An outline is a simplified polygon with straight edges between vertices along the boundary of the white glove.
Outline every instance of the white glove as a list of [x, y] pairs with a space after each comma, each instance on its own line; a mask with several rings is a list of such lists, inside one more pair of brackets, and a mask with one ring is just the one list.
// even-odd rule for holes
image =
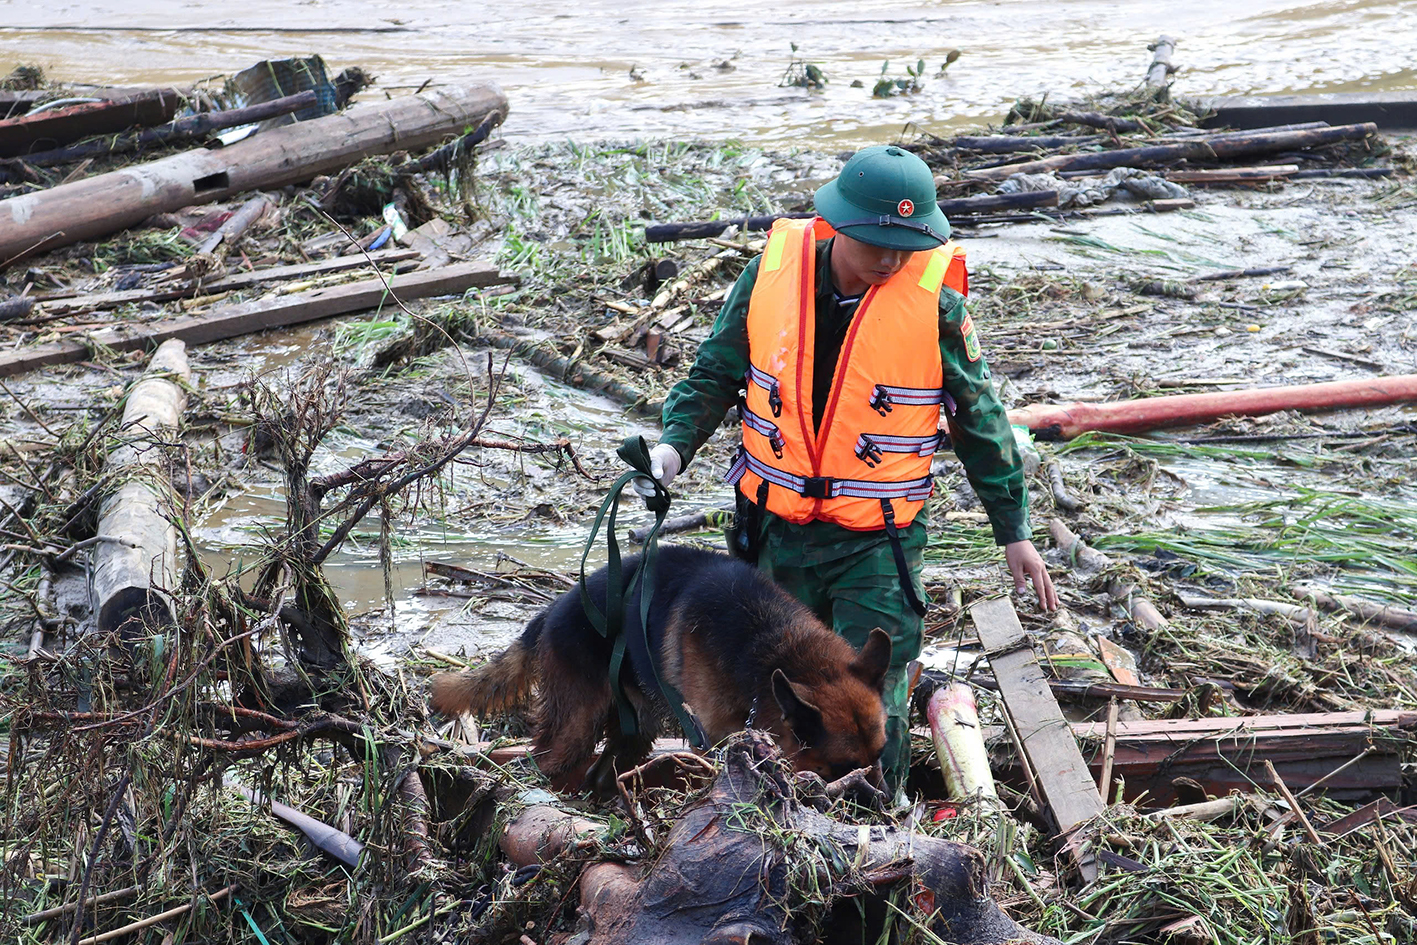
[[[661, 443], [653, 447], [649, 453], [651, 475], [666, 489], [682, 467], [682, 461], [678, 452], [673, 446]], [[633, 488], [641, 497], [651, 497], [655, 495], [655, 487], [649, 479], [642, 475], [630, 481]]]

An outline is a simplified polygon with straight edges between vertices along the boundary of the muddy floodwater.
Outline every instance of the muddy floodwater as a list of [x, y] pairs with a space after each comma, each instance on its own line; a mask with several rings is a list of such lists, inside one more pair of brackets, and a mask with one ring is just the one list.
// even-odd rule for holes
[[[1417, 81], [1410, 50], [1417, 47], [1417, 0], [1305, 2], [1292, 0], [1127, 2], [1010, 0], [1006, 2], [881, 0], [751, 3], [740, 0], [634, 0], [630, 2], [535, 0], [506, 4], [411, 0], [395, 5], [357, 0], [254, 1], [239, 3], [86, 0], [56, 5], [0, 0], [0, 66], [36, 62], [57, 79], [109, 83], [188, 83], [267, 59], [320, 52], [335, 69], [357, 64], [376, 73], [384, 90], [492, 79], [506, 88], [513, 106], [504, 133], [519, 139], [692, 136], [779, 143], [802, 139], [851, 145], [895, 134], [910, 122], [929, 130], [998, 118], [1016, 97], [1049, 93], [1056, 97], [1136, 83], [1150, 62], [1146, 44], [1164, 32], [1180, 40], [1174, 60], [1186, 95], [1413, 89]], [[923, 59], [924, 88], [913, 96], [874, 100], [870, 90], [883, 69], [894, 79]], [[777, 86], [792, 57], [818, 65], [828, 80], [820, 93]], [[938, 70], [952, 48], [962, 54], [943, 74]]]

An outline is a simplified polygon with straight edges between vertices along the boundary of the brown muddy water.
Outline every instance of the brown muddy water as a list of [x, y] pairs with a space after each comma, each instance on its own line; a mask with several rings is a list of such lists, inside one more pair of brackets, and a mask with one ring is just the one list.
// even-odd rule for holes
[[[505, 87], [513, 107], [503, 132], [512, 138], [538, 140], [644, 137], [738, 137], [757, 145], [809, 139], [847, 144], [876, 141], [913, 123], [927, 130], [997, 119], [1018, 96], [1068, 96], [1137, 83], [1151, 59], [1145, 45], [1163, 32], [1177, 38], [1178, 90], [1188, 95], [1417, 89], [1411, 50], [1417, 47], [1417, 0], [1291, 0], [1134, 2], [1007, 0], [853, 0], [846, 2], [787, 0], [775, 6], [738, 1], [635, 0], [631, 2], [530, 0], [512, 4], [411, 0], [395, 5], [358, 0], [252, 0], [242, 3], [84, 0], [56, 5], [0, 0], [0, 67], [36, 62], [58, 80], [114, 83], [190, 83], [270, 58], [321, 53], [334, 69], [359, 64], [377, 75], [384, 89], [491, 80]], [[884, 67], [892, 78], [923, 58], [926, 78], [919, 94], [874, 100], [870, 90]], [[792, 45], [829, 78], [821, 93], [777, 86], [793, 55]], [[937, 72], [951, 48], [963, 52], [945, 73]]]

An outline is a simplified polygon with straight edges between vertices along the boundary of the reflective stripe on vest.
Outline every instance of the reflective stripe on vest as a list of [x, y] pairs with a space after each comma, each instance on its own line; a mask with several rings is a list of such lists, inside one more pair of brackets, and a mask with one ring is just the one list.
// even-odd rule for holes
[[816, 320], [816, 240], [814, 220], [778, 220], [770, 234], [748, 307], [749, 365], [743, 413], [743, 454], [729, 474], [750, 501], [758, 501], [760, 483], [768, 483], [766, 506], [771, 512], [798, 524], [820, 519], [861, 531], [886, 527], [881, 500], [886, 499], [900, 528], [910, 523], [933, 489], [929, 458], [939, 447], [940, 404], [947, 402], [939, 346], [939, 293], [942, 284], [964, 284], [951, 275], [957, 260], [963, 274], [963, 251], [951, 243], [932, 251], [915, 253], [889, 282], [869, 289], [859, 303], [844, 337], [821, 422], [814, 424], [812, 399]]
[[872, 468], [883, 459], [883, 453], [913, 453], [919, 456], [932, 456], [940, 446], [943, 436], [939, 433], [927, 436], [913, 437], [874, 433], [862, 434], [858, 437], [855, 450], [856, 456]]
[[903, 499], [921, 502], [933, 492], [933, 478], [928, 475], [914, 480], [899, 482], [881, 482], [868, 480], [819, 477], [801, 477], [785, 472], [758, 459], [746, 450], [741, 450], [724, 478], [727, 483], [736, 485], [747, 472], [805, 498], [819, 499], [852, 498], [872, 500], [887, 499]]

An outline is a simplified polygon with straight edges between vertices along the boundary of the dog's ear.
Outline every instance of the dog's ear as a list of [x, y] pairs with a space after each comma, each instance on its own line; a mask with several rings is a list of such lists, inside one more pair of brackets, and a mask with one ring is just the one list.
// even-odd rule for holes
[[781, 669], [775, 669], [772, 678], [772, 684], [774, 697], [790, 730], [800, 743], [805, 746], [820, 742], [824, 727], [821, 711], [804, 697], [802, 691], [789, 680]]
[[886, 677], [891, 661], [892, 644], [889, 634], [881, 628], [876, 628], [871, 631], [867, 641], [852, 664], [852, 671], [870, 687], [879, 692], [883, 691]]

